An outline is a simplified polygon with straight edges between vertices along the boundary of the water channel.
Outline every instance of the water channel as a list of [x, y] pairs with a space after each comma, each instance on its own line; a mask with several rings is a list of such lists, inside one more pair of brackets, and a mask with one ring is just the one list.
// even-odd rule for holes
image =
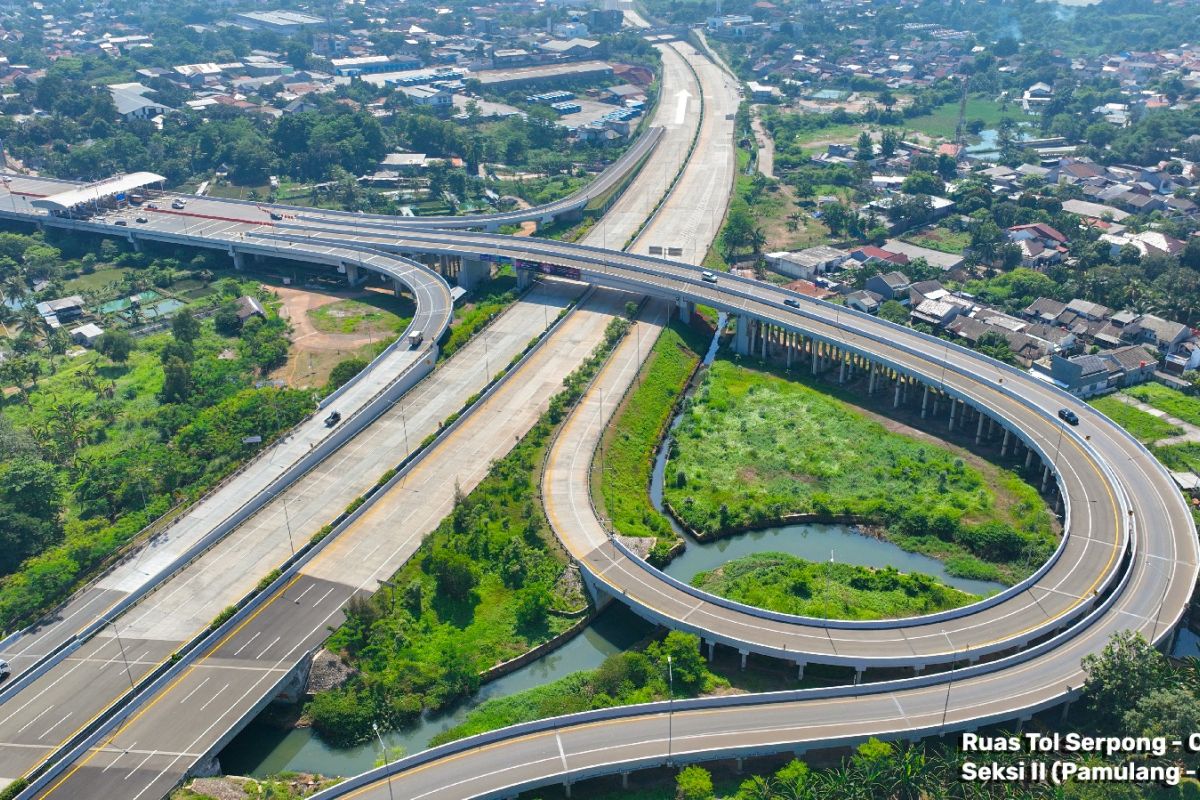
[[[703, 544], [689, 536], [668, 516], [677, 533], [687, 541], [686, 549], [664, 571], [687, 583], [698, 573], [746, 555], [771, 551], [788, 553], [811, 561], [833, 560], [872, 567], [894, 566], [903, 572], [923, 572], [957, 588], [980, 595], [989, 595], [1003, 588], [1002, 584], [948, 576], [942, 563], [930, 557], [904, 551], [892, 543], [859, 533], [851, 526], [820, 524], [789, 525], [749, 532]], [[476, 695], [443, 712], [427, 715], [410, 727], [383, 735], [388, 749], [401, 748], [407, 755], [424, 749], [433, 736], [460, 723], [479, 703], [536, 687], [581, 670], [594, 669], [607, 657], [634, 644], [651, 630], [651, 626], [619, 603], [613, 603], [580, 635], [535, 662], [483, 686]], [[302, 771], [331, 775], [352, 775], [373, 767], [381, 754], [378, 741], [348, 748], [335, 748], [325, 743], [309, 728], [284, 730], [259, 718], [250, 724], [219, 756], [225, 773], [265, 777], [282, 771]], [[650, 489], [652, 504], [662, 512], [662, 488], [667, 448], [664, 444], [656, 458]], [[717, 343], [715, 338], [703, 361], [707, 366], [716, 357]], [[725, 320], [722, 314], [717, 330], [723, 329]], [[678, 415], [671, 423], [672, 430], [680, 422]]]

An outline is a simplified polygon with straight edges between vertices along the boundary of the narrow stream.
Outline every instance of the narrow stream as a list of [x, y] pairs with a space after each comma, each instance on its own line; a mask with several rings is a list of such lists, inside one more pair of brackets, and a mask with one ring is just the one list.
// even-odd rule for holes
[[[668, 574], [688, 583], [696, 574], [745, 555], [769, 551], [786, 552], [815, 562], [833, 557], [836, 561], [875, 567], [891, 565], [905, 572], [924, 572], [965, 591], [987, 596], [1003, 588], [999, 583], [960, 579], [947, 575], [941, 561], [905, 551], [888, 542], [863, 535], [850, 526], [816, 524], [790, 525], [750, 532], [702, 544], [685, 532], [668, 516], [672, 526], [687, 542], [686, 550], [665, 569]], [[462, 722], [468, 713], [486, 700], [506, 696], [551, 682], [577, 671], [597, 668], [607, 656], [628, 648], [646, 635], [653, 627], [619, 603], [612, 603], [586, 630], [561, 647], [518, 670], [482, 686], [477, 694], [440, 713], [427, 715], [405, 729], [383, 735], [389, 750], [399, 747], [408, 755], [425, 749], [433, 736]], [[353, 775], [373, 767], [380, 755], [378, 742], [340, 749], [325, 743], [309, 728], [282, 729], [259, 717], [224, 749], [218, 758], [224, 773], [261, 777], [285, 771], [313, 772], [331, 776]], [[661, 513], [663, 482], [667, 448], [665, 441], [656, 458], [650, 489], [652, 503]], [[715, 336], [703, 362], [707, 366], [715, 359], [719, 338]], [[719, 316], [718, 331], [724, 329], [726, 314]], [[672, 431], [681, 419], [678, 415], [671, 423]], [[1188, 643], [1194, 647], [1195, 636]]]

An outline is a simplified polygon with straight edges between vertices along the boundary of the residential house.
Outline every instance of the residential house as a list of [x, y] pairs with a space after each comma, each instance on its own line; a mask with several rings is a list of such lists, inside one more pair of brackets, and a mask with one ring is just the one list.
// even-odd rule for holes
[[1021, 249], [1022, 263], [1025, 267], [1040, 268], [1060, 261], [1067, 252], [1068, 240], [1066, 236], [1049, 225], [1041, 222], [1014, 226], [1007, 229], [1007, 239]]
[[850, 257], [849, 252], [826, 246], [816, 246], [797, 251], [785, 251], [766, 254], [766, 260], [768, 267], [779, 273], [795, 278], [810, 279], [814, 276], [826, 273], [838, 267]]
[[78, 344], [89, 347], [93, 347], [100, 336], [104, 333], [103, 329], [93, 323], [87, 323], [70, 330], [70, 337]]
[[898, 300], [903, 303], [908, 303], [908, 292], [912, 282], [907, 276], [897, 270], [884, 274], [879, 274], [867, 279], [865, 286], [869, 290], [877, 294], [886, 300]]
[[858, 290], [847, 295], [845, 301], [847, 306], [869, 314], [876, 314], [884, 299], [881, 295], [873, 291], [867, 290]]
[[1104, 392], [1138, 384], [1151, 379], [1157, 366], [1157, 359], [1142, 347], [1137, 345], [1130, 345], [1109, 351], [1067, 358], [1057, 355], [1051, 355], [1033, 364], [1033, 374], [1048, 380], [1068, 392], [1082, 398], [1090, 397]]

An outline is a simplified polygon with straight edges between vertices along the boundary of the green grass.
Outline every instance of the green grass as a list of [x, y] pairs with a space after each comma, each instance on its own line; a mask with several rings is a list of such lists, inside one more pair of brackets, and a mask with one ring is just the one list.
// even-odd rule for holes
[[705, 346], [702, 336], [689, 327], [676, 322], [663, 331], [646, 361], [637, 386], [630, 395], [607, 432], [594, 469], [600, 476], [598, 499], [617, 530], [626, 536], [674, 538], [668, 522], [650, 503], [648, 491], [655, 450], [670, 420], [674, 405], [700, 360], [700, 354]]
[[1088, 401], [1092, 406], [1124, 428], [1137, 439], [1145, 444], [1149, 444], [1164, 438], [1181, 434], [1181, 429], [1153, 415], [1122, 402], [1111, 396], [1106, 396]]
[[1200, 398], [1190, 396], [1157, 383], [1146, 383], [1126, 389], [1127, 394], [1162, 411], [1175, 418], [1196, 425], [1200, 425]]
[[1177, 472], [1200, 472], [1200, 443], [1189, 442], [1175, 445], [1153, 448], [1152, 452], [1169, 470]]
[[892, 619], [932, 613], [969, 604], [980, 597], [945, 585], [930, 576], [918, 573], [904, 574], [891, 567], [879, 570], [850, 564], [810, 562], [792, 555], [772, 552], [756, 554], [729, 562], [716, 569], [696, 575], [691, 582], [694, 586], [738, 602], [778, 612], [830, 619]]
[[981, 559], [996, 566], [1008, 583], [1026, 574], [1055, 547], [1052, 518], [1036, 491], [1013, 473], [986, 465], [987, 477], [952, 450], [893, 432], [846, 401], [851, 395], [831, 395], [832, 387], [817, 388], [770, 373], [742, 367], [723, 359], [713, 364], [676, 432], [674, 452], [666, 470], [665, 498], [688, 525], [707, 535], [776, 522], [792, 514], [812, 514], [821, 519], [852, 519], [883, 526], [889, 538], [903, 547], [943, 558], [954, 571]]
[[128, 267], [107, 267], [96, 269], [92, 274], [82, 274], [64, 283], [64, 294], [80, 293], [86, 291], [102, 291], [109, 283], [120, 283], [125, 275], [134, 270]]
[[397, 297], [373, 292], [362, 298], [342, 300], [310, 310], [308, 316], [318, 330], [328, 333], [354, 334], [371, 332], [377, 334], [402, 332], [411, 321], [415, 308], [412, 300], [406, 297]]
[[[953, 139], [956, 133], [959, 110], [959, 103], [954, 101], [935, 108], [930, 114], [907, 119], [904, 124], [906, 128], [915, 130], [935, 138]], [[990, 99], [979, 97], [970, 97], [967, 103], [965, 117], [967, 121], [978, 119], [983, 120], [985, 129], [994, 129], [1005, 116], [1018, 120], [1027, 116], [1020, 108], [1010, 104], [1007, 111], [1002, 110], [1001, 105]]]
[[970, 234], [966, 232], [955, 232], [939, 226], [930, 230], [922, 231], [915, 234], [903, 237], [903, 240], [919, 246], [925, 247], [947, 253], [961, 254], [970, 243]]

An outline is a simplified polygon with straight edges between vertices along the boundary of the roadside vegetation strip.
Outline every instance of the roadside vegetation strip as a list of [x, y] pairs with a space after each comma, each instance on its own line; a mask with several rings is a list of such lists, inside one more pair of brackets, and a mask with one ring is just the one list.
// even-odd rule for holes
[[1162, 419], [1110, 396], [1106, 396], [1088, 401], [1092, 406], [1115, 422], [1144, 444], [1151, 444], [1162, 439], [1182, 434], [1182, 429]]
[[550, 399], [548, 410], [469, 495], [456, 494], [454, 510], [424, 541], [414, 556], [389, 580], [389, 589], [350, 604], [345, 622], [329, 637], [328, 648], [344, 655], [359, 673], [345, 687], [318, 694], [305, 710], [316, 730], [338, 744], [361, 741], [372, 736], [372, 721], [397, 726], [430, 709], [438, 709], [478, 688], [483, 672], [569, 630], [575, 622], [554, 611], [571, 612], [587, 604], [577, 585], [560, 579], [570, 560], [553, 535], [541, 505], [539, 475], [545, 452], [559, 427], [628, 329], [629, 321], [617, 318], [609, 322], [603, 340], [581, 366], [564, 379], [564, 389]]
[[1125, 393], [1132, 397], [1184, 422], [1200, 426], [1200, 397], [1191, 396], [1157, 383], [1146, 383], [1124, 389]]
[[653, 641], [639, 648], [610, 655], [597, 670], [576, 672], [547, 684], [505, 697], [488, 700], [470, 713], [462, 723], [435, 736], [429, 746], [435, 746], [516, 724], [585, 711], [664, 700], [669, 696], [667, 657], [670, 657], [675, 697], [695, 697], [729, 688], [729, 682], [712, 671], [701, 655], [699, 637], [673, 630], [660, 641]]
[[976, 460], [974, 468], [951, 449], [894, 432], [851, 404], [858, 399], [849, 391], [822, 384], [817, 388], [797, 379], [748, 368], [720, 359], [709, 369], [677, 428], [664, 482], [665, 499], [683, 523], [706, 537], [771, 524], [802, 514], [815, 521], [851, 521], [868, 524], [901, 547], [944, 559], [951, 574], [1015, 583], [1041, 565], [1057, 545], [1051, 515], [1036, 490], [1013, 473]]
[[520, 296], [516, 286], [516, 279], [510, 268], [506, 268], [479, 290], [468, 294], [464, 305], [455, 307], [449, 332], [439, 356], [440, 361], [446, 360], [463, 347], [481, 330], [511, 306]]
[[849, 564], [812, 562], [788, 554], [768, 552], [747, 556], [727, 563], [711, 571], [699, 573], [692, 581], [693, 586], [731, 600], [772, 611], [816, 618], [860, 620], [894, 619], [929, 614], [967, 605], [980, 599], [975, 595], [945, 585], [930, 576], [919, 573], [902, 573], [892, 567], [877, 569]]
[[593, 491], [603, 512], [621, 535], [658, 538], [650, 560], [660, 566], [667, 561], [675, 537], [667, 519], [650, 504], [649, 487], [656, 450], [669, 424], [678, 401], [700, 363], [705, 346], [704, 337], [693, 328], [676, 320], [663, 330], [642, 367], [636, 383], [620, 405], [612, 423], [605, 432], [592, 467]]

